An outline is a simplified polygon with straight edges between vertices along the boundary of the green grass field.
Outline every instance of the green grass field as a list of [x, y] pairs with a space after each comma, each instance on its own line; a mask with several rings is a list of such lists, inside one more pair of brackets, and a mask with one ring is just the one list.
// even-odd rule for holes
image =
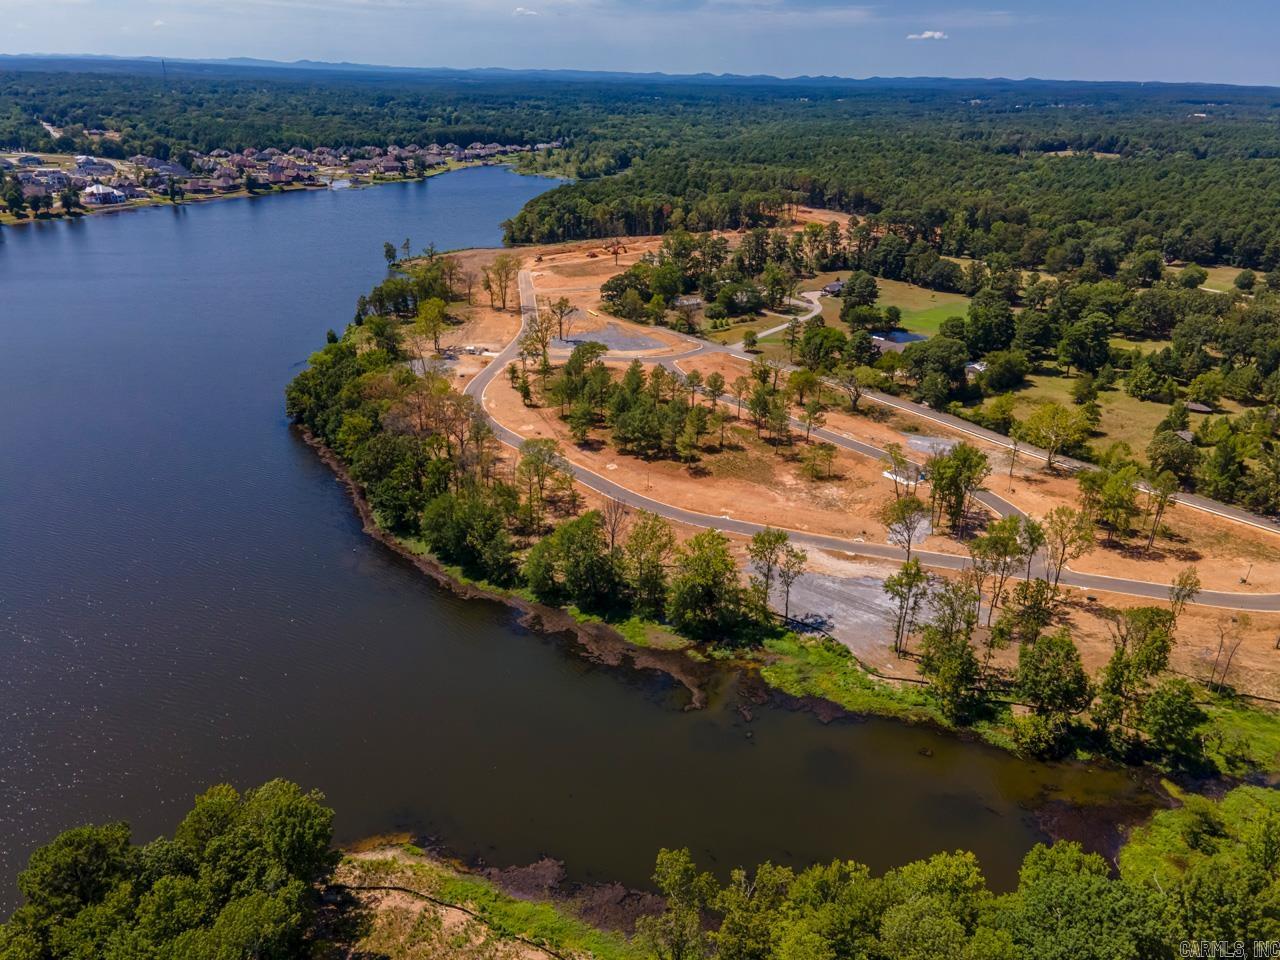
[[1130, 350], [1138, 349], [1147, 354], [1159, 351], [1172, 345], [1172, 340], [1135, 340], [1118, 336], [1110, 338], [1111, 346], [1119, 349]]
[[715, 342], [723, 344], [739, 343], [748, 330], [758, 331], [771, 328], [786, 322], [785, 318], [773, 315], [765, 315], [740, 323], [736, 323], [725, 329], [715, 330], [706, 329], [704, 324], [706, 338]]
[[[1136, 457], [1141, 460], [1158, 424], [1168, 412], [1168, 405], [1132, 398], [1121, 389], [1103, 391], [1099, 399], [1103, 414], [1093, 444], [1100, 449], [1114, 442], [1126, 442]], [[1053, 373], [1032, 375], [1026, 387], [1016, 393], [1017, 403], [1015, 413], [1020, 418], [1026, 416], [1037, 403], [1052, 401], [1068, 406], [1072, 405], [1071, 390], [1076, 378]]]
[[[877, 278], [880, 294], [877, 307], [897, 306], [902, 312], [902, 327], [910, 332], [926, 336], [936, 335], [942, 322], [952, 316], [966, 316], [970, 299], [959, 294], [934, 291], [903, 282]], [[827, 326], [840, 327], [840, 298], [824, 298], [822, 302], [822, 314]], [[834, 273], [824, 273], [804, 283], [803, 290], [817, 290], [836, 279], [847, 279], [849, 271]]]
[[1207, 288], [1224, 292], [1230, 292], [1235, 290], [1235, 280], [1241, 271], [1239, 267], [1219, 266], [1206, 268], [1209, 276], [1204, 285]]
[[897, 281], [877, 280], [880, 291], [878, 307], [897, 306], [902, 312], [902, 327], [910, 332], [926, 336], [937, 335], [942, 322], [952, 316], [966, 316], [970, 299], [959, 294], [939, 292]]
[[[1115, 442], [1126, 442], [1136, 459], [1145, 461], [1145, 450], [1154, 435], [1156, 428], [1169, 411], [1169, 404], [1140, 400], [1127, 395], [1122, 382], [1115, 388], [1103, 391], [1099, 398], [1102, 415], [1093, 444], [1098, 451]], [[1077, 376], [1063, 375], [1050, 366], [1028, 378], [1028, 385], [1014, 394], [1017, 400], [1015, 414], [1020, 418], [1026, 416], [1035, 404], [1050, 400], [1070, 407], [1073, 402], [1070, 392]], [[1244, 409], [1233, 401], [1225, 400], [1221, 404], [1223, 412], [1238, 413]], [[1191, 414], [1191, 428], [1195, 429], [1207, 415]], [[1146, 348], [1153, 344], [1138, 344]]]
[[[1221, 292], [1232, 292], [1236, 289], [1234, 283], [1242, 268], [1237, 267], [1221, 265], [1219, 266], [1205, 267], [1208, 277], [1203, 285], [1204, 288]], [[1176, 277], [1181, 271], [1182, 267], [1170, 267], [1167, 275]], [[1261, 281], [1261, 272], [1257, 277]]]

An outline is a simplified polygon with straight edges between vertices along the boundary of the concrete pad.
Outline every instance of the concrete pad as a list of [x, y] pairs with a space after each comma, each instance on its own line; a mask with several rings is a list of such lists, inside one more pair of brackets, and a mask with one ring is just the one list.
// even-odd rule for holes
[[949, 438], [907, 434], [903, 434], [906, 441], [907, 446], [914, 450], [927, 454], [946, 453], [961, 441]]

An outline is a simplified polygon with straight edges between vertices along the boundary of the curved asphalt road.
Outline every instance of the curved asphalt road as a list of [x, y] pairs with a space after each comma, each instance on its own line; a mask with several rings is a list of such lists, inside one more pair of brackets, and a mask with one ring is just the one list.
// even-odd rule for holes
[[[715, 516], [676, 507], [632, 491], [587, 468], [570, 462], [569, 466], [578, 482], [590, 489], [624, 503], [693, 526], [717, 529], [749, 536], [764, 529], [765, 525], [723, 516]], [[522, 322], [520, 332], [463, 390], [477, 400], [483, 410], [487, 386], [518, 355], [519, 341], [531, 317], [536, 315], [536, 297], [530, 272], [521, 270], [518, 280]], [[1148, 599], [1168, 600], [1169, 585], [1063, 570], [1060, 583], [1079, 589], [1105, 591]], [[806, 546], [888, 560], [904, 560], [906, 551], [890, 545], [874, 544], [788, 529], [793, 541]], [[1248, 594], [1218, 591], [1200, 591], [1195, 603], [1237, 610], [1280, 611], [1280, 594]], [[883, 450], [826, 429], [813, 431], [828, 442], [879, 459], [885, 459]], [[965, 556], [917, 550], [911, 553], [929, 566], [947, 569], [962, 569], [969, 563]], [[743, 359], [752, 359], [720, 345], [693, 340], [696, 349], [660, 361], [666, 365], [707, 352], [725, 352]], [[489, 416], [490, 424], [499, 440], [517, 450], [524, 439]], [[1020, 513], [1015, 506], [984, 490], [981, 501], [999, 514]], [[950, 426], [953, 419], [924, 407], [922, 417]], [[916, 414], [914, 403], [908, 407], [896, 397], [891, 404]], [[978, 428], [962, 420], [965, 431], [973, 434]]]

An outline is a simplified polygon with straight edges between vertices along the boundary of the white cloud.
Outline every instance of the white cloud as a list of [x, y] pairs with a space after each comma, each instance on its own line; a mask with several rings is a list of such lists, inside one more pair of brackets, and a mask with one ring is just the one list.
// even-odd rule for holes
[[906, 40], [945, 40], [949, 39], [948, 35], [944, 32], [940, 30], [926, 30], [920, 33], [908, 34]]
[[157, 19], [152, 22], [152, 27], [157, 29], [165, 26], [165, 21], [161, 19]]
[[538, 16], [538, 11], [524, 7], [516, 7], [513, 11], [513, 16]]

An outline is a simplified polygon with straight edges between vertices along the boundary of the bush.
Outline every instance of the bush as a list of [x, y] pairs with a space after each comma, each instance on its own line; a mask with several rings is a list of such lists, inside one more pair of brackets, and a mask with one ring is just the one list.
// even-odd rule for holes
[[1034, 714], [1030, 714], [1015, 718], [1013, 725], [1013, 740], [1018, 751], [1026, 756], [1042, 759], [1058, 759], [1065, 755], [1070, 743], [1070, 724], [1060, 718]]

